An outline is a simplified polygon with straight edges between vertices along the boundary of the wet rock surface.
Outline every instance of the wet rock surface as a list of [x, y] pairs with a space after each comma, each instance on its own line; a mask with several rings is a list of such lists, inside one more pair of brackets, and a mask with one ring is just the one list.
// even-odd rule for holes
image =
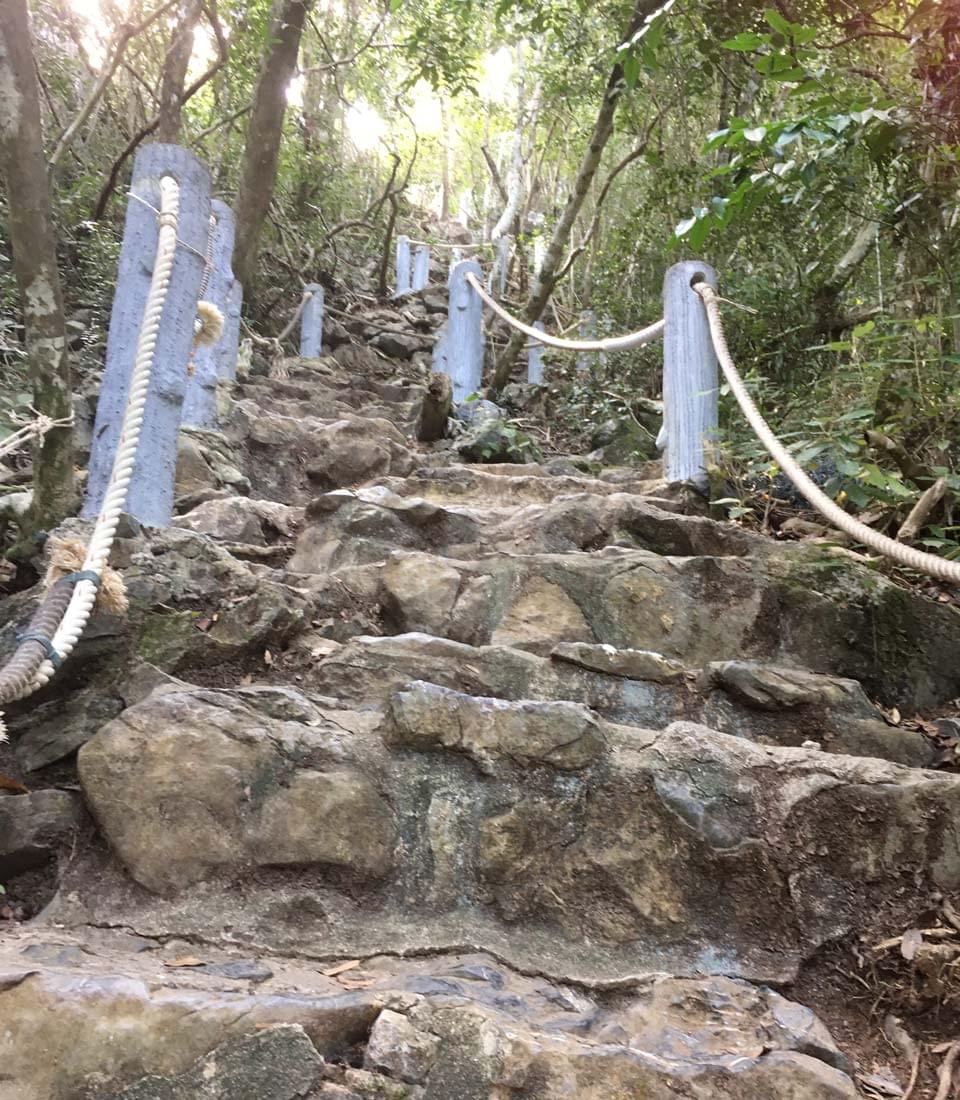
[[[574, 1095], [601, 1098], [650, 1094], [682, 1098], [791, 1096], [811, 1100], [856, 1097], [848, 1062], [813, 1012], [775, 993], [729, 978], [647, 978], [620, 994], [598, 995], [513, 971], [488, 956], [459, 953], [406, 961], [379, 956], [332, 977], [336, 968], [285, 956], [272, 959], [273, 978], [247, 990], [227, 989], [208, 971], [180, 965], [176, 944], [144, 952], [59, 934], [57, 962], [40, 963], [26, 950], [38, 942], [36, 933], [23, 931], [0, 941], [0, 1055], [4, 1069], [0, 1096], [7, 1100], [93, 1096], [100, 1100], [177, 1100], [198, 1097], [285, 1100], [302, 1097], [420, 1100], [465, 1096], [496, 1100], [505, 1090], [562, 1100]], [[230, 960], [221, 950], [205, 948], [202, 955], [220, 966]], [[62, 954], [68, 945], [79, 951], [79, 963]], [[350, 1061], [362, 1049], [362, 1067]]]

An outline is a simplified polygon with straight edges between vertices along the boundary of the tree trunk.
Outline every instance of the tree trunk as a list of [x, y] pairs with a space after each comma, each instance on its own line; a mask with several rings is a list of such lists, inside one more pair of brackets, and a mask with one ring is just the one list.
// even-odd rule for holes
[[164, 60], [161, 81], [159, 113], [160, 119], [156, 133], [157, 141], [173, 144], [179, 140], [181, 125], [181, 116], [187, 72], [193, 48], [193, 33], [200, 16], [201, 8], [198, 0], [182, 0], [177, 9], [177, 19]]
[[236, 241], [233, 266], [237, 278], [248, 291], [255, 284], [260, 233], [273, 195], [286, 103], [287, 88], [295, 69], [304, 22], [313, 0], [276, 0], [267, 51], [262, 62], [247, 131], [236, 209]]
[[[532, 290], [523, 310], [523, 319], [532, 324], [539, 319], [553, 291], [572, 230], [599, 167], [603, 152], [612, 134], [617, 106], [625, 88], [622, 66], [618, 62], [611, 71], [589, 143], [560, 219], [556, 225], [541, 268], [534, 281]], [[496, 365], [492, 382], [492, 391], [498, 391], [508, 382], [512, 364], [528, 339], [521, 333], [513, 329], [509, 340]], [[619, 41], [629, 41], [648, 18], [663, 6], [662, 0], [637, 0], [629, 26]]]
[[[0, 171], [5, 181], [8, 197], [8, 229], [13, 252], [14, 269], [23, 304], [27, 351], [36, 411], [57, 420], [69, 417], [72, 411], [70, 371], [49, 188], [42, 138], [41, 112], [26, 0], [1, 0], [0, 5]], [[36, 446], [33, 467], [34, 493], [30, 524], [37, 529], [52, 527], [69, 512], [74, 503], [73, 432], [68, 426], [52, 429]]]

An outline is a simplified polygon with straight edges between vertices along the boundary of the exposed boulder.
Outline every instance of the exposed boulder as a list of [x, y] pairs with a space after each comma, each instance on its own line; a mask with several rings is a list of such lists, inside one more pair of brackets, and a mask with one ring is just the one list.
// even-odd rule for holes
[[84, 818], [82, 801], [75, 792], [56, 790], [41, 790], [26, 794], [0, 794], [0, 882], [48, 862], [78, 829]]
[[[167, 672], [193, 667], [209, 668], [265, 649], [286, 639], [302, 625], [307, 604], [303, 595], [281, 581], [280, 574], [238, 560], [209, 537], [172, 526], [161, 531], [130, 529], [114, 545], [112, 562], [123, 574], [131, 607], [124, 617], [95, 613], [70, 661], [48, 687], [9, 709], [9, 723], [22, 765], [31, 770], [50, 764], [73, 752], [130, 701], [130, 680], [145, 661]], [[0, 657], [11, 653], [16, 633], [23, 630], [41, 594], [41, 585], [5, 600], [0, 607]], [[90, 525], [68, 520], [57, 533], [86, 538]]]
[[424, 1081], [428, 1076], [437, 1057], [441, 1041], [439, 1037], [416, 1027], [402, 1014], [386, 1008], [377, 1019], [371, 1031], [364, 1057], [364, 1063], [367, 1068], [384, 1072], [401, 1081], [415, 1084]]
[[552, 649], [551, 657], [597, 672], [638, 680], [653, 681], [659, 683], [673, 683], [682, 680], [685, 671], [683, 665], [676, 661], [671, 661], [659, 654], [648, 650], [620, 649], [607, 645], [562, 642]]
[[544, 764], [562, 771], [580, 770], [598, 758], [603, 750], [603, 735], [595, 716], [579, 704], [564, 702], [526, 702], [508, 703], [501, 700], [468, 696], [424, 682], [417, 682], [391, 698], [391, 711], [394, 742], [424, 751], [433, 748], [457, 750], [472, 758], [482, 770], [491, 773], [496, 759], [503, 758], [522, 764]]
[[381, 877], [390, 870], [396, 837], [392, 811], [375, 783], [349, 762], [339, 744], [339, 728], [268, 719], [226, 696], [211, 692], [164, 689], [126, 711], [105, 727], [79, 752], [78, 767], [85, 797], [103, 833], [133, 877], [153, 892], [172, 894], [219, 871], [235, 878], [251, 865], [323, 865], [347, 868], [361, 877]]
[[190, 530], [228, 542], [264, 546], [275, 542], [278, 537], [292, 537], [303, 518], [303, 510], [272, 502], [232, 496], [210, 500], [200, 504], [173, 520], [173, 526]]
[[308, 1096], [320, 1076], [322, 1060], [301, 1026], [295, 1025], [280, 1025], [252, 1035], [228, 1040], [213, 1050], [184, 1072], [172, 1077], [150, 1075], [117, 1092], [101, 1095], [103, 1100], [299, 1100]]

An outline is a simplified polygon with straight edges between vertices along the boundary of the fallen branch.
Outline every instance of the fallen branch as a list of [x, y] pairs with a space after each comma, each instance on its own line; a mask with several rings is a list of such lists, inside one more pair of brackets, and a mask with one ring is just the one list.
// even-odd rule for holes
[[903, 542], [911, 541], [926, 524], [933, 512], [942, 501], [947, 491], [947, 483], [945, 478], [939, 478], [936, 482], [924, 491], [900, 528], [896, 536], [897, 540]]
[[[953, 1069], [960, 1050], [960, 1039], [949, 1044], [945, 1057], [938, 1074], [938, 1088], [933, 1100], [948, 1100], [951, 1091], [953, 1080]], [[935, 1052], [941, 1052], [943, 1048], [937, 1047]]]
[[914, 482], [935, 480], [929, 468], [912, 457], [905, 447], [884, 433], [876, 430], [869, 429], [864, 432], [865, 440], [872, 449], [879, 452], [884, 452], [892, 458], [905, 478]]

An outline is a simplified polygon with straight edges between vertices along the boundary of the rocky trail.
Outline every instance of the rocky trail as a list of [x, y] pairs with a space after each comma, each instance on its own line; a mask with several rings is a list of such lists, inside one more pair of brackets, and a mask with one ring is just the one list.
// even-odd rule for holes
[[[0, 770], [29, 790], [0, 792], [0, 1099], [173, 1100], [188, 1097], [438, 1100], [818, 1099], [905, 1095], [912, 1058], [888, 1012], [922, 1040], [953, 1039], [960, 925], [949, 899], [960, 891], [960, 775], [934, 769], [939, 749], [921, 729], [892, 724], [889, 714], [944, 714], [960, 690], [960, 613], [895, 584], [845, 551], [818, 543], [779, 543], [708, 518], [687, 489], [575, 456], [534, 463], [469, 463], [463, 457], [510, 447], [500, 423], [465, 405], [463, 434], [429, 446], [414, 439], [444, 297], [435, 289], [329, 329], [330, 355], [287, 362], [283, 379], [249, 374], [228, 397], [221, 431], [183, 433], [175, 523], [160, 532], [124, 520], [112, 562], [128, 585], [129, 615], [100, 615], [54, 682], [12, 710]], [[37, 585], [5, 598], [4, 653], [41, 595]], [[936, 1087], [926, 1062], [914, 1099]], [[82, 536], [87, 525], [71, 520], [60, 533]]]

